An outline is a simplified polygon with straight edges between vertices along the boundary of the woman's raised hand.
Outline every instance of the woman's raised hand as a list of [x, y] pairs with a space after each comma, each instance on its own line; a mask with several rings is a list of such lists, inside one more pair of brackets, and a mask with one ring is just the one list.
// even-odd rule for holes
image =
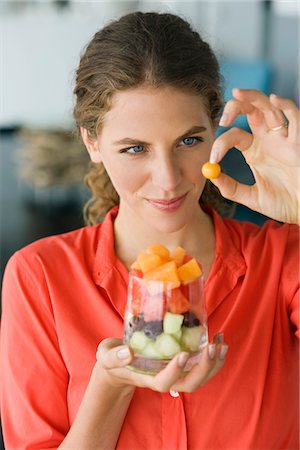
[[233, 89], [234, 99], [228, 101], [225, 106], [220, 125], [225, 126], [231, 125], [239, 114], [246, 114], [252, 134], [236, 127], [230, 129], [215, 140], [211, 152], [210, 161], [216, 163], [220, 161], [231, 147], [235, 147], [242, 152], [255, 177], [255, 184], [250, 186], [242, 184], [223, 174], [211, 181], [217, 186], [224, 197], [242, 204], [253, 210], [279, 221], [300, 224], [300, 198], [299, 194], [300, 162], [300, 113], [295, 103], [288, 99], [278, 97], [273, 94], [269, 97], [257, 90]]
[[121, 339], [105, 339], [99, 344], [97, 352], [97, 365], [102, 375], [112, 387], [121, 388], [127, 388], [131, 386], [147, 388], [160, 392], [166, 392], [173, 390], [180, 392], [193, 392], [200, 386], [204, 384], [208, 381], [220, 370], [224, 363], [228, 346], [224, 344], [222, 332], [215, 336], [213, 343], [206, 347], [200, 357], [198, 363], [190, 371], [187, 375], [182, 376], [183, 369], [187, 362], [189, 356], [188, 353], [182, 352], [176, 355], [165, 368], [155, 376], [139, 373], [125, 367], [132, 361], [133, 355], [129, 347], [122, 345]]

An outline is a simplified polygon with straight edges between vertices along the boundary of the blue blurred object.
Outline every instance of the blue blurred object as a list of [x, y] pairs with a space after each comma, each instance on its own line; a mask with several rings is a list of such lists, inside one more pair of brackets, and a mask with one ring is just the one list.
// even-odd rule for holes
[[[224, 86], [225, 90], [224, 94], [225, 102], [232, 98], [232, 90], [234, 87], [252, 89], [257, 89], [268, 95], [271, 93], [271, 84], [273, 75], [271, 65], [267, 62], [263, 60], [248, 61], [238, 60], [229, 60], [221, 62], [220, 66], [222, 74], [224, 78]], [[245, 116], [239, 116], [233, 124], [249, 131], [247, 120]], [[226, 131], [223, 127], [221, 131]]]

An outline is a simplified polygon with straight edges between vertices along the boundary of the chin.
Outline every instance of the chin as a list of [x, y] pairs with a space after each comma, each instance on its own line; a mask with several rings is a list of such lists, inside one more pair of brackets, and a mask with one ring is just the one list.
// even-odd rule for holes
[[183, 229], [187, 224], [187, 220], [181, 220], [174, 218], [169, 217], [164, 220], [163, 218], [154, 222], [153, 220], [149, 220], [149, 225], [158, 232], [165, 234], [175, 233]]

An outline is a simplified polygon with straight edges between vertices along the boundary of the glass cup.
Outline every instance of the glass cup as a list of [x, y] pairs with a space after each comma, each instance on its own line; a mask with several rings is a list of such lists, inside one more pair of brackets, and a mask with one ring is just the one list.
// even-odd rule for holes
[[130, 346], [134, 353], [134, 359], [128, 367], [136, 371], [155, 374], [162, 370], [177, 353], [184, 351], [191, 354], [183, 372], [189, 371], [193, 365], [197, 363], [200, 353], [208, 343], [207, 315], [205, 306], [204, 285], [203, 275], [195, 280], [175, 288], [170, 283], [159, 281], [146, 280], [137, 276], [134, 271], [129, 273], [128, 295], [124, 323], [124, 343]]

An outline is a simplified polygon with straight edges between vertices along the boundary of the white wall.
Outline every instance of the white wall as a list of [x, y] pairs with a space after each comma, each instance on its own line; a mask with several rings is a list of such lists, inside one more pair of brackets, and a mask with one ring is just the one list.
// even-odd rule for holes
[[242, 56], [246, 59], [250, 59], [260, 57], [262, 50], [263, 28], [263, 5], [261, 1], [246, 0], [232, 1], [225, 0], [189, 1], [174, 1], [170, 0], [154, 1], [147, 1], [145, 0], [139, 3], [144, 4], [147, 10], [148, 5], [158, 9], [168, 9], [181, 15], [190, 21], [201, 34], [204, 38], [208, 40], [215, 50], [231, 58], [239, 58]]
[[115, 8], [105, 2], [93, 4], [77, 3], [76, 8], [61, 11], [54, 8], [48, 3], [14, 13], [10, 12], [2, 15], [0, 21], [2, 48], [1, 91], [0, 126], [18, 123], [35, 126], [64, 127], [70, 125], [72, 108], [72, 89], [75, 72], [79, 59], [80, 52], [95, 32], [109, 19], [116, 16], [127, 8]]
[[72, 91], [74, 75], [81, 51], [95, 32], [109, 20], [129, 11], [138, 9], [151, 10], [168, 10], [179, 13], [192, 22], [204, 38], [208, 40], [220, 56], [232, 58], [253, 59], [262, 58], [264, 24], [262, 10], [262, 2], [245, 0], [235, 1], [141, 1], [112, 0], [91, 2], [74, 1], [70, 8], [58, 9], [47, 2], [25, 4], [19, 9], [10, 8], [8, 2], [0, 5], [1, 52], [0, 93], [0, 127], [20, 124], [30, 126], [67, 127], [72, 125]]

